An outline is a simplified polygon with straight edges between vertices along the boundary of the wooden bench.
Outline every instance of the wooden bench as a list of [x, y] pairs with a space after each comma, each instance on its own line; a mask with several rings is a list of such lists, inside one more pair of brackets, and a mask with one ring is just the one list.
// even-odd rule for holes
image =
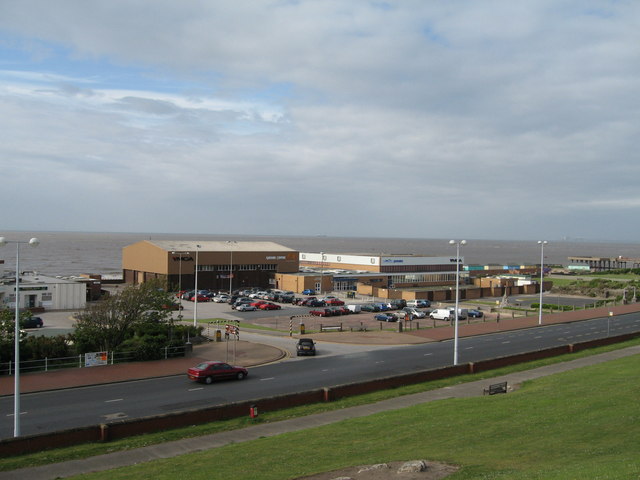
[[342, 324], [338, 325], [324, 325], [320, 324], [320, 332], [331, 331], [340, 331], [340, 333], [343, 329]]
[[506, 382], [502, 382], [494, 384], [493, 384], [483, 390], [483, 394], [487, 394], [492, 395], [502, 393], [507, 393], [507, 382], [505, 381]]

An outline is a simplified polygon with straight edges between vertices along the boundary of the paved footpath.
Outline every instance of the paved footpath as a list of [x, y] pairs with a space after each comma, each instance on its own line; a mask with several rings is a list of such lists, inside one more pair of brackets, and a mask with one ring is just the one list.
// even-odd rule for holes
[[375, 403], [281, 421], [256, 425], [246, 428], [149, 446], [147, 447], [43, 466], [0, 473], [0, 479], [31, 480], [48, 480], [107, 470], [181, 455], [257, 439], [263, 437], [272, 437], [283, 433], [292, 432], [325, 425], [353, 418], [367, 416], [377, 413], [442, 399], [480, 396], [489, 384], [506, 381], [510, 390], [518, 387], [522, 382], [586, 366], [634, 355], [640, 354], [640, 345], [623, 349], [521, 372], [514, 373], [498, 377], [470, 382], [427, 392], [403, 396]]

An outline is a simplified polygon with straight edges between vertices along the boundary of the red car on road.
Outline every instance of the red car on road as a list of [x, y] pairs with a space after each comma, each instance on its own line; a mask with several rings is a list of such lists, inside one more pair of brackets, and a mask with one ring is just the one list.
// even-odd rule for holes
[[226, 363], [218, 361], [205, 361], [194, 367], [189, 368], [187, 372], [188, 378], [195, 381], [211, 384], [215, 380], [230, 379], [234, 378], [240, 380], [244, 379], [248, 374], [247, 368], [236, 366], [232, 366]]
[[266, 302], [259, 305], [258, 306], [259, 309], [264, 310], [276, 310], [281, 309], [281, 306], [270, 302]]

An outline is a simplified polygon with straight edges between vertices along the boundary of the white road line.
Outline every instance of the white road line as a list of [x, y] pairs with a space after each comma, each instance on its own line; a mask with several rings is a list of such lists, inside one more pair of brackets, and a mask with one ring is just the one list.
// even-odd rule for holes
[[203, 387], [199, 387], [197, 388], [193, 388], [187, 390], [189, 391], [195, 391], [202, 390], [205, 388]]
[[124, 400], [121, 398], [117, 399], [106, 400], [105, 403], [110, 403], [122, 401]]
[[429, 356], [434, 354], [431, 353], [427, 353], [422, 356]]
[[269, 378], [263, 378], [259, 380], [261, 381], [266, 381], [275, 379], [275, 377], [267, 377]]
[[503, 341], [502, 344], [506, 344], [511, 343], [511, 341]]

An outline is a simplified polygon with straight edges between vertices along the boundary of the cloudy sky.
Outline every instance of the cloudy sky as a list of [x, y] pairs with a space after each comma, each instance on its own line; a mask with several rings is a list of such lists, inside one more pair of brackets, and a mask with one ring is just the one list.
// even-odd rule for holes
[[636, 241], [640, 230], [640, 166], [637, 143], [640, 117], [640, 3], [634, 0], [336, 1], [108, 0], [0, 0], [0, 146], [2, 230], [140, 232], [508, 239], [571, 238]]

